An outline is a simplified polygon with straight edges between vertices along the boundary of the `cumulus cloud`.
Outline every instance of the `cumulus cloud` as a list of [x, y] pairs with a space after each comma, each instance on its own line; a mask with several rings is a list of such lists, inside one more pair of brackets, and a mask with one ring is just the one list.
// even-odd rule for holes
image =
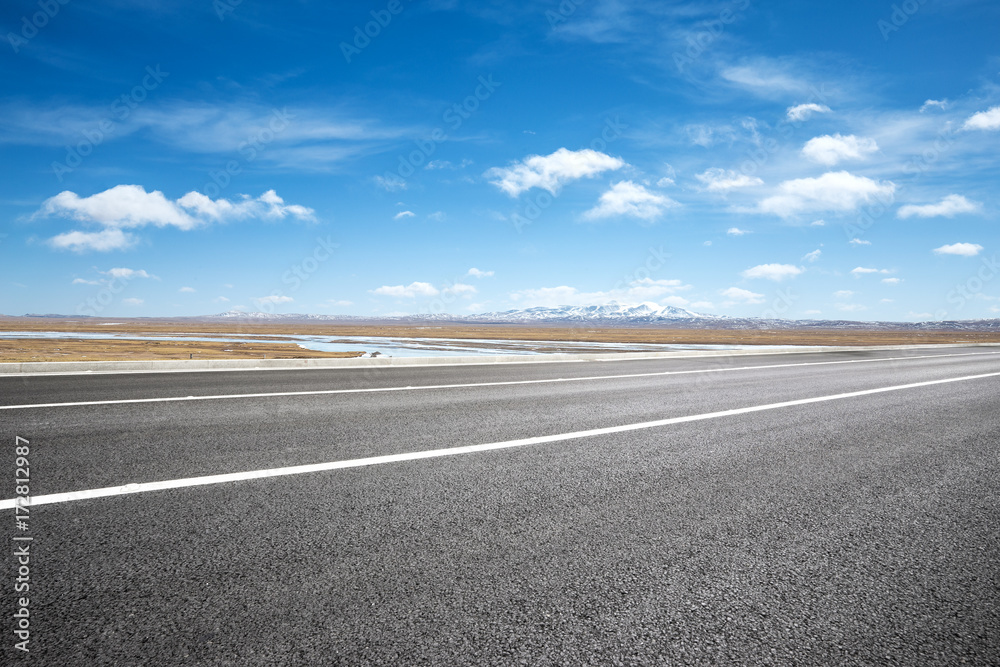
[[761, 278], [776, 281], [781, 281], [787, 278], [791, 278], [803, 273], [804, 269], [793, 265], [781, 264], [764, 264], [753, 267], [742, 272], [743, 277], [752, 279]]
[[494, 275], [494, 271], [484, 271], [474, 267], [473, 267], [468, 270], [467, 275], [472, 277], [479, 278], [491, 277]]
[[187, 286], [183, 286], [185, 287], [181, 287], [178, 291], [182, 293], [195, 293], [197, 289]]
[[737, 227], [732, 227], [726, 230], [727, 235], [736, 236], [740, 236], [751, 233], [750, 231], [741, 229]]
[[852, 159], [857, 160], [863, 159], [878, 150], [878, 146], [874, 139], [852, 135], [824, 135], [810, 139], [803, 147], [802, 154], [807, 158], [817, 163], [828, 166], [832, 166], [844, 160]]
[[617, 170], [626, 165], [624, 160], [590, 149], [576, 151], [560, 148], [548, 156], [532, 155], [507, 167], [494, 167], [484, 173], [491, 183], [510, 196], [515, 197], [532, 188], [538, 187], [555, 194], [566, 183], [583, 178], [592, 177], [609, 170]]
[[983, 249], [982, 245], [970, 243], [955, 243], [948, 245], [944, 245], [933, 250], [934, 254], [945, 255], [956, 255], [969, 257], [978, 255]]
[[935, 217], [953, 217], [958, 214], [977, 212], [981, 207], [980, 203], [971, 201], [962, 196], [956, 194], [952, 194], [945, 197], [939, 202], [935, 204], [901, 206], [897, 211], [897, 217], [904, 219], [915, 216], [924, 218]]
[[895, 184], [889, 181], [881, 182], [844, 171], [826, 173], [819, 177], [788, 180], [781, 183], [778, 187], [780, 194], [774, 195], [765, 199], [758, 204], [758, 212], [771, 213], [784, 217], [790, 217], [799, 213], [821, 211], [847, 212], [855, 210], [862, 205], [876, 200], [891, 201], [895, 190]]
[[746, 175], [733, 170], [726, 170], [719, 168], [710, 168], [701, 174], [697, 174], [696, 178], [704, 184], [707, 191], [722, 192], [732, 189], [761, 185], [764, 183], [760, 178]]
[[92, 232], [72, 231], [59, 234], [47, 241], [53, 248], [69, 250], [76, 252], [84, 252], [88, 250], [93, 250], [102, 252], [114, 250], [124, 250], [134, 245], [138, 241], [134, 235], [128, 234], [119, 229], [106, 229], [99, 232]]
[[403, 298], [415, 298], [421, 296], [431, 297], [440, 294], [439, 290], [429, 283], [423, 282], [412, 282], [410, 285], [382, 286], [372, 291], [373, 294]]
[[1000, 106], [996, 106], [984, 111], [976, 113], [969, 117], [962, 126], [962, 130], [996, 130], [1000, 129]]
[[815, 113], [828, 113], [832, 110], [828, 106], [815, 103], [808, 103], [792, 106], [787, 109], [786, 116], [789, 121], [796, 122], [804, 121], [811, 117]]
[[850, 245], [859, 246], [870, 246], [872, 242], [856, 238], [852, 238], [849, 242]]
[[759, 304], [764, 303], [765, 299], [764, 295], [740, 288], [735, 287], [731, 287], [720, 291], [720, 294], [734, 301], [749, 304]]
[[817, 249], [804, 255], [802, 259], [806, 261], [813, 262], [818, 260], [822, 253], [821, 249]]
[[666, 196], [651, 192], [644, 187], [631, 181], [622, 181], [613, 185], [611, 189], [602, 194], [597, 205], [584, 213], [583, 218], [591, 220], [620, 216], [628, 216], [650, 221], [660, 217], [667, 209], [681, 204]]
[[313, 220], [313, 210], [300, 205], [286, 205], [273, 189], [255, 198], [244, 195], [239, 200], [213, 199], [193, 191], [174, 201], [167, 199], [161, 191], [148, 192], [140, 185], [119, 185], [87, 197], [81, 197], [72, 191], [64, 191], [46, 200], [32, 217], [59, 217], [103, 227], [101, 231], [91, 232], [76, 230], [57, 235], [48, 241], [53, 247], [78, 251], [91, 250], [103, 251], [124, 249], [134, 244], [136, 239], [122, 230], [148, 226], [169, 227], [186, 230], [214, 222], [248, 218], [284, 218], [288, 216], [306, 220]]

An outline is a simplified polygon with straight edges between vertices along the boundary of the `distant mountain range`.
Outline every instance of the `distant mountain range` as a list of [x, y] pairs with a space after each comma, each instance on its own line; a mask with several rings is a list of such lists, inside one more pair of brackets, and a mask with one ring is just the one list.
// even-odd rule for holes
[[991, 319], [907, 322], [860, 321], [842, 320], [797, 320], [766, 318], [736, 318], [699, 313], [671, 306], [660, 306], [654, 303], [622, 304], [612, 302], [604, 305], [579, 306], [539, 307], [463, 316], [447, 314], [420, 314], [404, 316], [357, 316], [247, 312], [234, 310], [200, 319], [239, 319], [259, 321], [290, 321], [370, 322], [381, 321], [407, 323], [434, 321], [461, 324], [574, 324], [585, 323], [595, 326], [637, 327], [648, 326], [670, 326], [678, 328], [778, 329], [931, 330], [963, 330], [976, 331], [1000, 329], [1000, 319]]

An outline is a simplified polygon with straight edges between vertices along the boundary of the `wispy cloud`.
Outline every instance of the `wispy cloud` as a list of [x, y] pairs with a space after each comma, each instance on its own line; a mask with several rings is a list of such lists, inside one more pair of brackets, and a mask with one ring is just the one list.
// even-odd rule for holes
[[371, 292], [378, 295], [402, 298], [431, 297], [439, 295], [440, 291], [430, 283], [424, 282], [413, 282], [408, 285], [380, 286]]
[[952, 194], [945, 197], [939, 202], [935, 204], [915, 205], [911, 204], [902, 206], [897, 210], [897, 217], [904, 219], [916, 216], [924, 218], [935, 217], [944, 217], [951, 218], [958, 214], [978, 212], [981, 208], [981, 203], [971, 201], [960, 195]]

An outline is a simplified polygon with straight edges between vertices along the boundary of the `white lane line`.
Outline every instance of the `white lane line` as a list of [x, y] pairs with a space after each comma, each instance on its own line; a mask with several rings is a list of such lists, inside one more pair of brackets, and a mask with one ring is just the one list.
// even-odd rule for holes
[[467, 388], [606, 380], [706, 373], [711, 373], [809, 366], [815, 366], [916, 360], [930, 358], [996, 355], [1000, 352], [984, 352], [980, 353], [961, 353], [832, 361], [796, 363], [674, 371], [579, 377], [473, 383], [343, 389], [234, 394], [224, 395], [186, 396], [133, 399], [123, 399], [0, 406], [0, 410], [10, 410], [148, 403], [217, 400], [227, 399], [279, 397], [408, 391]]
[[[796, 406], [857, 397], [887, 392], [1000, 376], [1000, 372], [936, 380], [803, 399], [638, 423], [499, 442], [371, 457], [349, 460], [180, 479], [146, 483], [135, 483], [121, 486], [36, 496], [30, 499], [30, 506], [50, 504], [171, 489], [302, 474], [442, 457], [527, 446], [624, 432]], [[17, 499], [0, 500], [0, 510], [13, 508]]]

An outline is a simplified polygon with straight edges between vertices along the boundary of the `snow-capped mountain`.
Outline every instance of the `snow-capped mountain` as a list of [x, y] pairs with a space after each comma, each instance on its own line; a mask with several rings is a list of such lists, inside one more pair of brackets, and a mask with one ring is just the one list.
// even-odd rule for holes
[[476, 321], [505, 322], [560, 321], [590, 321], [648, 323], [678, 320], [719, 319], [718, 316], [701, 314], [673, 306], [660, 306], [654, 303], [646, 302], [638, 304], [620, 304], [615, 301], [604, 305], [584, 306], [537, 307], [527, 309], [503, 311], [470, 316], [464, 319]]

